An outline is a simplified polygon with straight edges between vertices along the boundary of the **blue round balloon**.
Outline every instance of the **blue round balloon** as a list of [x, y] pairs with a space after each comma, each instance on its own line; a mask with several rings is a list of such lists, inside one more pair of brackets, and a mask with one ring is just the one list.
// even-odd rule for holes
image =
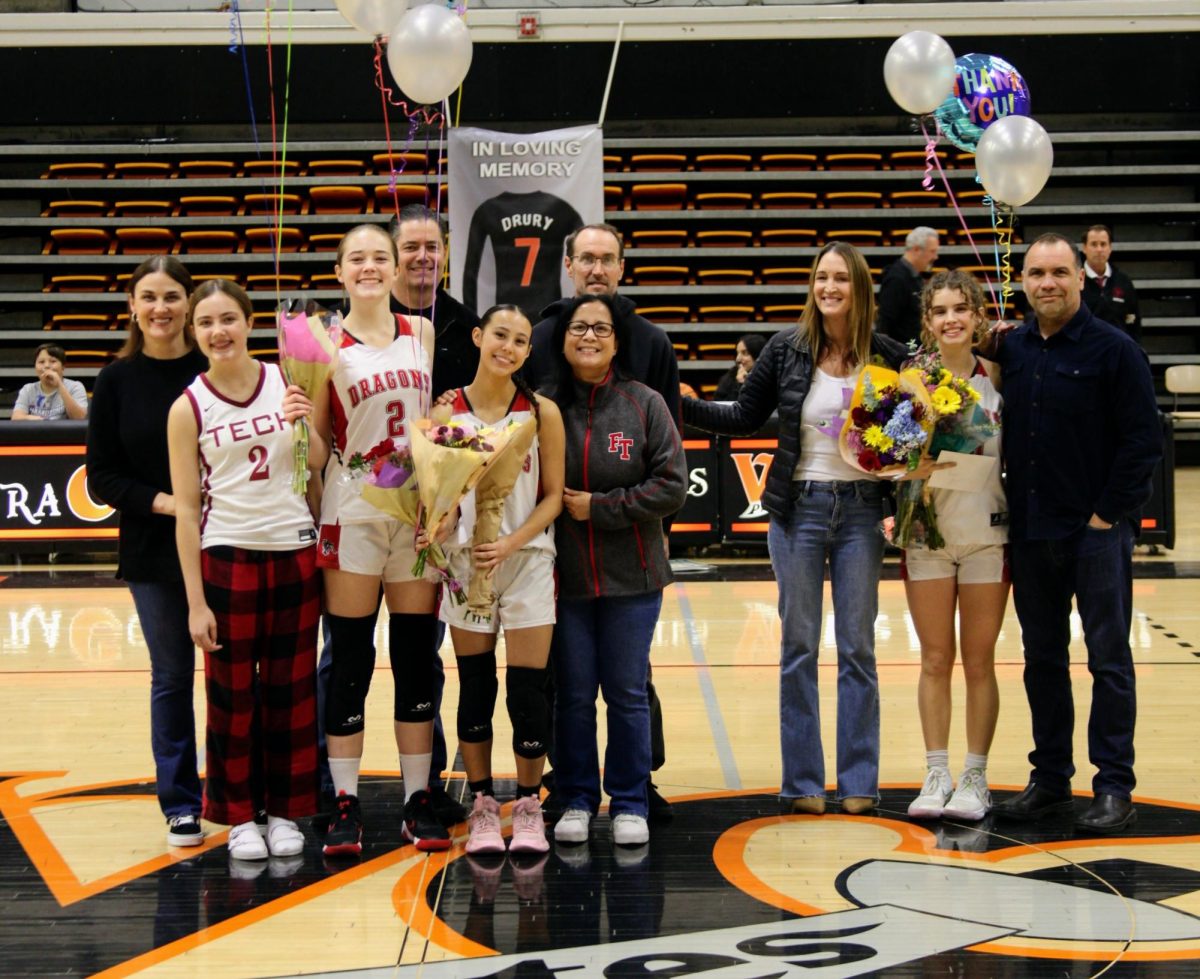
[[943, 133], [956, 147], [973, 153], [984, 130], [998, 119], [1013, 115], [1031, 116], [1031, 105], [1028, 87], [1019, 72], [1005, 60], [993, 55], [970, 53], [957, 58], [954, 92], [933, 112]]

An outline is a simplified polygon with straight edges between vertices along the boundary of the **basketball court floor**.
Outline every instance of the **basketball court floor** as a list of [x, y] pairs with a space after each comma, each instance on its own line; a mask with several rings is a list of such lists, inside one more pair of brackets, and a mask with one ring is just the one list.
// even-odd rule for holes
[[[881, 806], [869, 816], [780, 816], [775, 586], [761, 565], [725, 564], [703, 574], [681, 575], [666, 597], [651, 659], [666, 718], [667, 762], [654, 778], [676, 812], [643, 849], [613, 848], [603, 813], [589, 846], [555, 849], [544, 859], [472, 859], [464, 855], [465, 825], [447, 855], [419, 855], [399, 839], [400, 789], [388, 724], [369, 724], [362, 798], [368, 833], [360, 860], [324, 860], [313, 832], [302, 856], [251, 864], [230, 861], [218, 826], [201, 849], [168, 849], [150, 778], [147, 654], [127, 592], [96, 569], [4, 570], [0, 600], [0, 976], [276, 977], [298, 975], [472, 977], [850, 977], [1200, 976], [1200, 504], [1200, 469], [1178, 472], [1179, 547], [1161, 556], [1137, 555], [1132, 639], [1139, 686], [1137, 824], [1119, 839], [1079, 837], [1065, 815], [1028, 826], [987, 819], [980, 825], [911, 822], [904, 813], [925, 772], [915, 701], [920, 656], [893, 561], [888, 563], [877, 627], [883, 734]], [[1003, 709], [988, 774], [1000, 796], [1026, 783], [1029, 717], [1022, 685], [1019, 629], [1010, 606], [996, 654]], [[1071, 652], [1076, 691], [1077, 808], [1088, 802], [1085, 724], [1090, 686], [1078, 625]], [[820, 667], [826, 755], [832, 771], [836, 653], [827, 638]], [[391, 684], [378, 676], [367, 715], [387, 718]], [[508, 729], [500, 711], [496, 733], [497, 772], [504, 774]], [[452, 720], [458, 688], [451, 658], [443, 716]], [[960, 712], [951, 739], [952, 768], [965, 752]], [[198, 674], [196, 714], [203, 719], [202, 674]], [[460, 771], [449, 786], [464, 791]]]

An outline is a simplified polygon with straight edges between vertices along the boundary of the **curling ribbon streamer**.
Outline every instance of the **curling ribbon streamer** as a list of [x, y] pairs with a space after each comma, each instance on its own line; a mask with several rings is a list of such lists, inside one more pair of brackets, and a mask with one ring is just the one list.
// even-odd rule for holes
[[[936, 167], [946, 190], [950, 201], [958, 217], [969, 244], [978, 262], [982, 266], [984, 262], [971, 234], [970, 230], [936, 152], [932, 157], [932, 162]], [[991, 280], [984, 272], [984, 277], [988, 290], [991, 294], [993, 303], [999, 308], [1000, 303]], [[928, 143], [930, 138], [923, 118], [920, 123], [922, 133]], [[940, 130], [935, 130], [940, 136]]]
[[926, 191], [931, 191], [934, 185], [933, 175], [934, 164], [937, 159], [936, 148], [941, 131], [935, 127], [935, 134], [931, 139], [926, 132], [925, 163], [925, 168], [922, 185]]
[[400, 169], [396, 168], [389, 122], [388, 105], [396, 106], [403, 110], [409, 124], [407, 136], [402, 152], [406, 152], [412, 145], [420, 122], [424, 121], [427, 126], [441, 119], [441, 113], [421, 109], [416, 111], [410, 110], [407, 102], [396, 98], [391, 87], [386, 84], [383, 71], [383, 36], [376, 36], [374, 43], [374, 53], [373, 60], [376, 86], [380, 92], [385, 134], [385, 140], [389, 164], [389, 189], [391, 193], [396, 218], [399, 219], [399, 205], [396, 193], [397, 179], [403, 172], [406, 164], [405, 160], [400, 160]]

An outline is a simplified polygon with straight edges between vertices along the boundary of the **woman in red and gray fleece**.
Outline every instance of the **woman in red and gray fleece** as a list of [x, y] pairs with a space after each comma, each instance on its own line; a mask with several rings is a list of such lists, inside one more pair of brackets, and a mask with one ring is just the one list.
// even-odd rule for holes
[[558, 686], [555, 715], [557, 791], [562, 795], [565, 810], [554, 831], [559, 843], [584, 843], [601, 800], [600, 767], [596, 744], [596, 696], [601, 691], [607, 707], [608, 734], [603, 787], [609, 798], [613, 841], [621, 846], [647, 843], [647, 790], [651, 768], [650, 717], [646, 686], [651, 639], [660, 612], [663, 587], [673, 579], [663, 543], [662, 520], [681, 509], [686, 495], [686, 467], [678, 431], [660, 394], [622, 373], [620, 352], [628, 347], [628, 328], [608, 296], [582, 296], [561, 309], [553, 334], [558, 369], [551, 394], [562, 411], [566, 440], [566, 474], [563, 512], [557, 522], [559, 601], [553, 651]]

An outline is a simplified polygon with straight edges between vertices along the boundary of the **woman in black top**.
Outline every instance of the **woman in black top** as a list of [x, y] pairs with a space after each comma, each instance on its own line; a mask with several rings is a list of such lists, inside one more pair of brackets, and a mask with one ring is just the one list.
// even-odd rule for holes
[[199, 845], [204, 838], [199, 822], [202, 798], [197, 768], [193, 698], [195, 651], [188, 628], [188, 606], [175, 545], [174, 497], [171, 492], [166, 430], [169, 408], [192, 380], [208, 366], [187, 325], [188, 298], [193, 288], [191, 276], [179, 260], [162, 254], [146, 260], [130, 277], [130, 334], [116, 361], [103, 369], [95, 381], [87, 443], [88, 485], [98, 498], [120, 511], [118, 576], [129, 585], [151, 659], [151, 729], [158, 798], [168, 824], [168, 844], [179, 846]]

